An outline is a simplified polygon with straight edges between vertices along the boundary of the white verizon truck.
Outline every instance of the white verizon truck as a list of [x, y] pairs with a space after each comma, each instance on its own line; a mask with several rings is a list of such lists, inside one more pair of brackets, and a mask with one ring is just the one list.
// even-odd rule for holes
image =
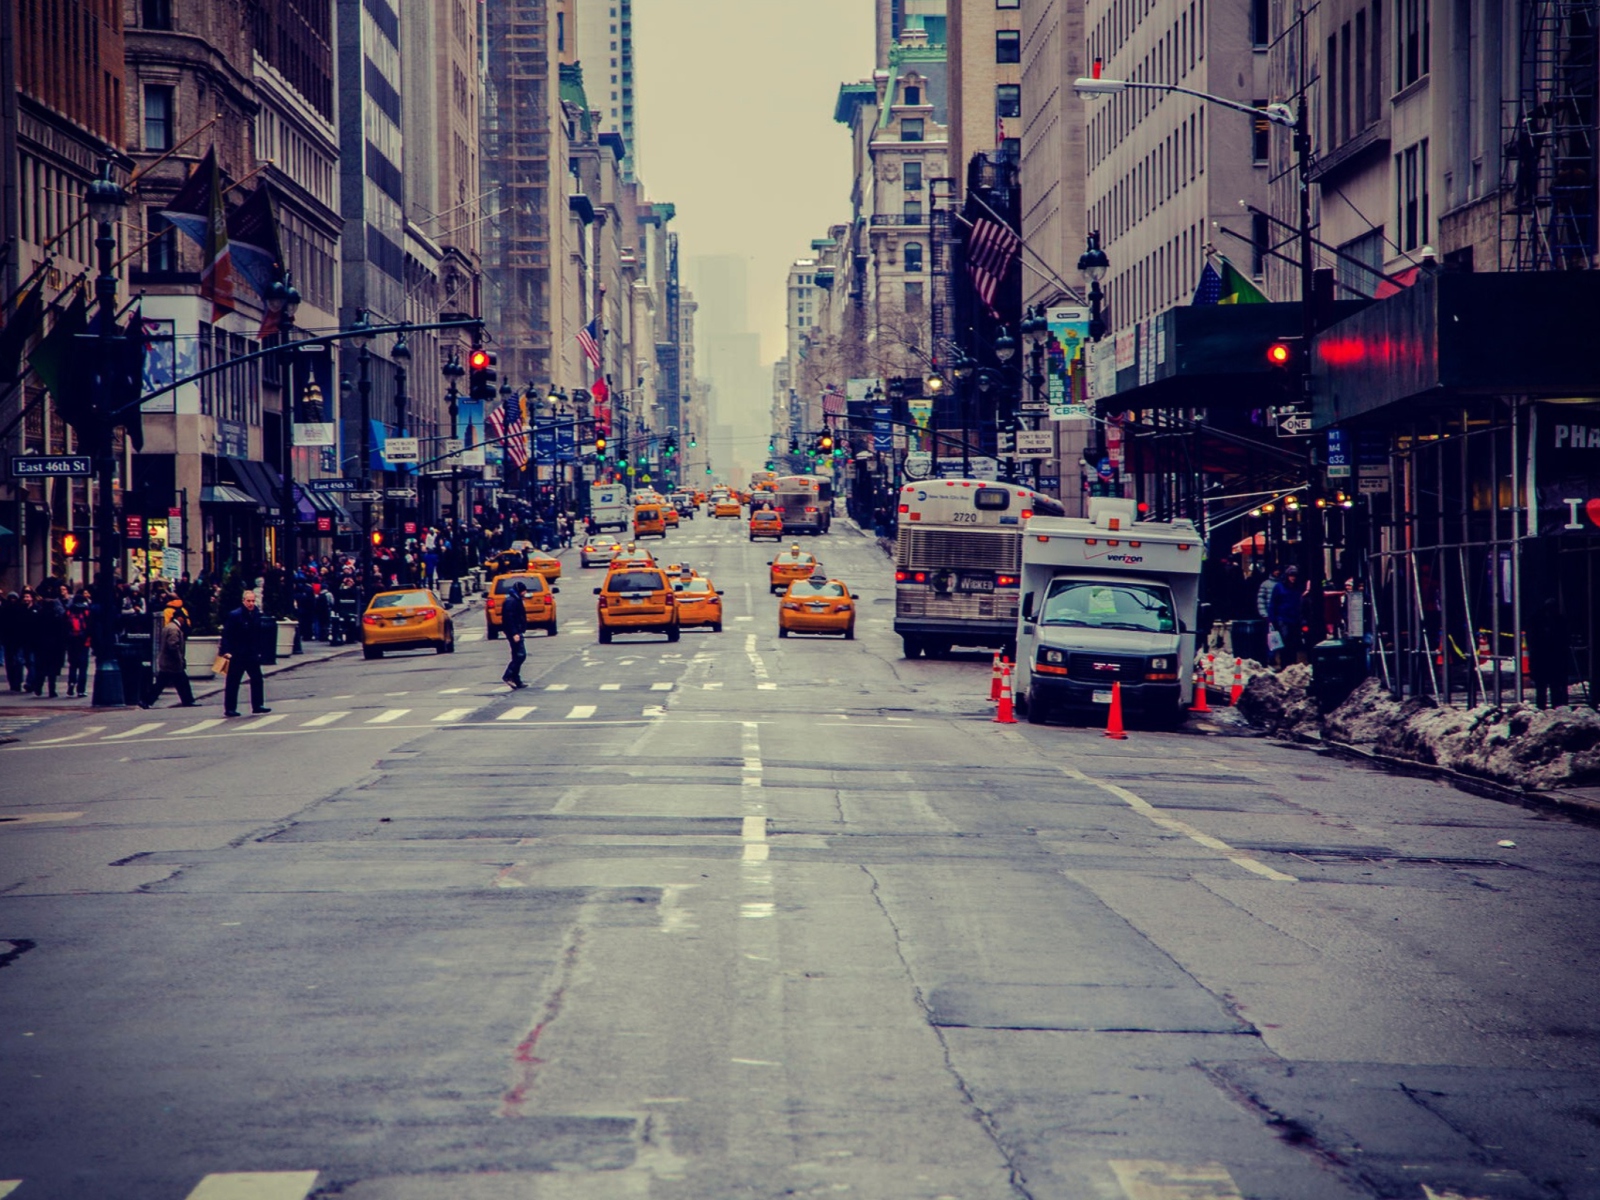
[[1199, 577], [1203, 555], [1203, 542], [1191, 521], [1139, 522], [1133, 499], [1091, 497], [1089, 518], [1034, 516], [1025, 524], [1022, 551], [1022, 601], [1019, 613], [1014, 691], [1017, 704], [1031, 722], [1040, 723], [1055, 709], [1092, 709], [1110, 704], [1113, 683], [1120, 683], [1124, 711], [1164, 723], [1179, 723], [1192, 697], [1191, 665], [1195, 656]]
[[590, 487], [589, 521], [594, 532], [602, 532], [609, 529], [628, 530], [632, 519], [632, 507], [629, 503], [626, 490], [621, 483], [609, 484], [593, 483]]

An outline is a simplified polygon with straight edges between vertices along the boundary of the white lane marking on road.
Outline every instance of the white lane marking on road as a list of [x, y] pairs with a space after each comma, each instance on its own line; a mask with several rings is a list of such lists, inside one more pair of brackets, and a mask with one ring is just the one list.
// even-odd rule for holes
[[[38, 740], [34, 745], [53, 745], [93, 736], [104, 731], [108, 727], [100, 726], [91, 726], [72, 734], [54, 738]], [[0, 1193], [2, 1199], [5, 1193]]]
[[463, 693], [467, 691], [468, 687], [453, 687], [439, 690], [438, 695], [451, 695]]
[[717, 690], [723, 688], [723, 681], [710, 681], [704, 683], [702, 686], [704, 690]]
[[1183, 1163], [1165, 1162], [1155, 1160], [1107, 1160], [1127, 1200], [1240, 1200], [1241, 1195], [1226, 1168], [1218, 1162]]
[[651, 691], [671, 691], [674, 685], [670, 682], [654, 682], [651, 686]]
[[459, 721], [477, 711], [477, 707], [467, 707], [447, 710], [433, 717], [433, 722], [452, 722]]
[[733, 1063], [743, 1065], [778, 1067], [782, 1065], [781, 1063], [769, 1060], [765, 1060], [735, 1057], [729, 1060]]
[[749, 622], [754, 620], [753, 616], [745, 615], [739, 615], [734, 617], [734, 620], [738, 622]]
[[382, 694], [386, 697], [402, 697], [408, 695], [410, 691], [396, 691]]
[[252, 732], [261, 728], [286, 719], [286, 714], [274, 714], [260, 717], [239, 727], [240, 732]]
[[122, 732], [108, 736], [102, 741], [125, 740], [145, 735], [163, 727], [166, 723], [158, 721], [142, 723]]
[[0, 827], [46, 823], [79, 819], [83, 816], [83, 812], [50, 812], [46, 813], [30, 813], [0, 818]]
[[667, 710], [662, 706], [657, 705], [655, 706], [646, 706], [642, 711], [642, 715], [646, 718], [657, 719], [665, 716]]
[[463, 631], [456, 634], [456, 640], [459, 642], [474, 642], [484, 640], [485, 636], [481, 631]]
[[1157, 826], [1178, 833], [1207, 848], [1218, 852], [1241, 868], [1273, 881], [1284, 882], [1298, 882], [1297, 877], [1279, 871], [1232, 847], [1225, 842], [1204, 833], [1188, 823], [1170, 815], [1128, 789], [1116, 784], [1094, 778], [1076, 768], [1058, 764], [1058, 769], [1064, 774], [1080, 782], [1087, 783], [1116, 796]]
[[347, 710], [338, 710], [325, 713], [301, 723], [302, 728], [327, 726], [350, 714]]
[[578, 705], [573, 707], [567, 715], [565, 719], [570, 720], [586, 719], [592, 717], [596, 711], [596, 706], [588, 705]]
[[408, 714], [412, 710], [401, 708], [399, 709], [389, 709], [370, 719], [365, 723], [372, 724], [385, 724], [395, 721]]
[[614, 692], [621, 690], [621, 684], [617, 683], [600, 684], [598, 690], [605, 692]]
[[513, 706], [495, 718], [499, 721], [518, 721], [537, 710], [537, 706]]
[[756, 685], [758, 690], [777, 690], [779, 685], [774, 682], [760, 682]]
[[199, 733], [223, 724], [223, 718], [211, 718], [198, 721], [190, 725], [168, 730], [165, 736], [180, 736]]
[[548, 692], [559, 692], [568, 690], [569, 685], [564, 683], [547, 684], [544, 690]]
[[207, 1174], [189, 1194], [186, 1200], [304, 1200], [316, 1183], [319, 1171], [296, 1171], [292, 1172], [252, 1172]]

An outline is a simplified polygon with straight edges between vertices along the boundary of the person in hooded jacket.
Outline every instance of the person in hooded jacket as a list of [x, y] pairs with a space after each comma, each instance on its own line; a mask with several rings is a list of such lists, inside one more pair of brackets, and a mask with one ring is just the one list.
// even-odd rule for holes
[[524, 598], [527, 586], [519, 580], [512, 583], [501, 607], [501, 627], [509, 644], [510, 658], [502, 679], [513, 691], [526, 687], [520, 675], [523, 662], [527, 656], [525, 641], [527, 626], [527, 618]]
[[66, 659], [68, 635], [66, 609], [61, 600], [66, 588], [57, 581], [48, 580], [41, 586], [32, 611], [32, 626], [35, 666], [31, 692], [36, 697], [42, 696], [47, 686], [49, 698], [57, 698], [58, 679]]
[[67, 635], [66, 649], [67, 661], [67, 692], [69, 696], [86, 697], [92, 622], [92, 607], [87, 587], [81, 586], [66, 607]]
[[147, 709], [152, 707], [167, 685], [176, 689], [179, 700], [178, 706], [191, 707], [196, 705], [187, 672], [187, 642], [191, 625], [189, 615], [181, 599], [175, 597], [167, 601], [163, 611], [155, 655], [155, 676], [151, 691], [141, 700], [140, 707]]

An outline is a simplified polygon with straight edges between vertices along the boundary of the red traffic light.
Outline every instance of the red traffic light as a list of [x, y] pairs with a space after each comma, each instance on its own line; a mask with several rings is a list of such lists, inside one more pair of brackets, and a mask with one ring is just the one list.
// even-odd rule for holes
[[1285, 342], [1279, 341], [1270, 345], [1267, 351], [1267, 359], [1273, 366], [1287, 366], [1292, 360], [1292, 348]]
[[491, 362], [491, 357], [488, 351], [481, 349], [474, 349], [469, 356], [469, 367], [473, 370], [483, 370], [488, 368]]

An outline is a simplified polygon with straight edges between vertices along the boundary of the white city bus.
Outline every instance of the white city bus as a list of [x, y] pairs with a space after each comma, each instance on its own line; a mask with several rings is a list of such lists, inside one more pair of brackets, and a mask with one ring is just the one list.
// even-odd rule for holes
[[899, 495], [898, 513], [895, 630], [902, 638], [905, 656], [945, 657], [953, 646], [1011, 648], [1015, 642], [1020, 589], [1023, 525], [1030, 516], [1065, 516], [1060, 502], [1019, 485], [968, 479], [945, 479], [906, 484]]

